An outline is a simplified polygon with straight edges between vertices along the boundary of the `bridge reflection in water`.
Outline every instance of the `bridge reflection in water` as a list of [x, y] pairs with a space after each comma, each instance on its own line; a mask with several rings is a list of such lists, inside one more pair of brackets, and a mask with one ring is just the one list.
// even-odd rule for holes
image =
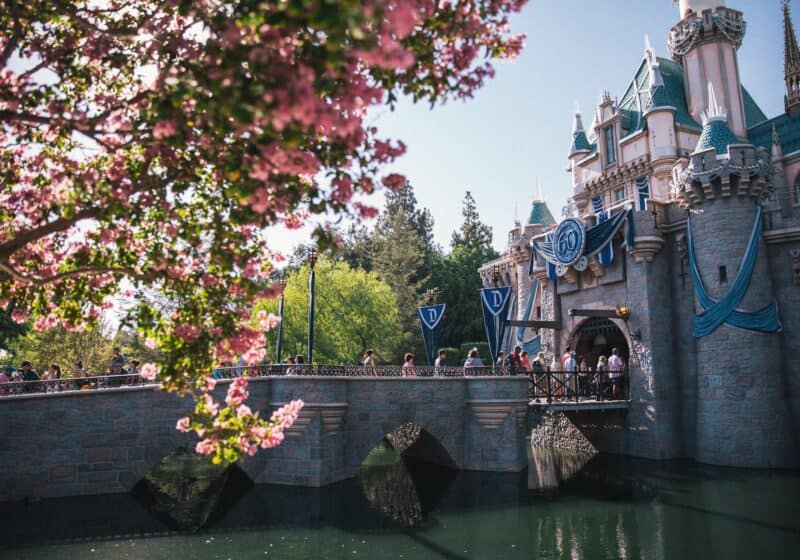
[[[244, 490], [233, 503], [224, 503], [229, 490], [209, 495], [216, 504], [199, 534], [189, 534], [148, 511], [131, 495], [95, 496], [0, 504], [0, 556], [25, 559], [101, 557], [174, 558], [266, 557], [293, 558], [329, 557], [406, 558], [575, 558], [588, 560], [598, 558], [727, 558], [795, 558], [800, 541], [800, 522], [797, 513], [800, 479], [799, 472], [729, 469], [703, 466], [687, 462], [660, 462], [596, 455], [569, 479], [563, 475], [578, 464], [553, 455], [539, 458], [563, 479], [557, 493], [529, 489], [527, 475], [459, 471], [437, 485], [438, 495], [421, 480], [415, 468], [406, 468], [409, 478], [398, 478], [398, 470], [379, 466], [364, 479], [350, 479], [321, 489], [256, 484]], [[392, 459], [384, 441], [380, 454], [386, 463]], [[191, 490], [178, 490], [177, 495], [194, 496]], [[537, 468], [532, 453], [531, 468]]]

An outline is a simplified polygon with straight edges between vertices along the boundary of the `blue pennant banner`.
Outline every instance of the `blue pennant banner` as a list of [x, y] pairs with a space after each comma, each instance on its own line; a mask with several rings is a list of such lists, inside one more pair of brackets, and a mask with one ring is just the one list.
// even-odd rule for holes
[[506, 324], [511, 292], [511, 287], [500, 287], [498, 288], [489, 288], [480, 290], [484, 320], [489, 348], [493, 364], [496, 362], [503, 340]]
[[435, 305], [417, 308], [420, 319], [422, 333], [428, 364], [433, 366], [435, 359], [443, 325], [443, 318], [445, 311], [446, 304]]
[[747, 249], [742, 259], [738, 273], [728, 293], [719, 300], [714, 299], [707, 291], [703, 283], [694, 248], [690, 215], [687, 230], [687, 240], [690, 269], [697, 298], [703, 310], [694, 316], [694, 336], [699, 339], [712, 333], [723, 323], [746, 330], [764, 333], [773, 333], [781, 330], [776, 300], [756, 312], [748, 312], [738, 308], [748, 289], [757, 260], [762, 230], [762, 207], [757, 205], [756, 216]]

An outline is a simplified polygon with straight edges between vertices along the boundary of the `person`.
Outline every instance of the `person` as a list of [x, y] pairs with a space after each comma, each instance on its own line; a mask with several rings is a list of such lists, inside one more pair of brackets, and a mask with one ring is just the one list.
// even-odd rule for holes
[[599, 401], [603, 399], [605, 393], [606, 387], [608, 369], [607, 358], [605, 355], [600, 355], [596, 368], [596, 381], [599, 398]]
[[78, 360], [76, 363], [73, 372], [73, 379], [75, 380], [75, 384], [78, 390], [83, 390], [88, 389], [89, 382], [86, 378], [89, 376], [83, 366], [82, 361]]
[[297, 375], [303, 375], [305, 372], [305, 365], [304, 356], [300, 354], [295, 356], [294, 363], [295, 365], [293, 374]]
[[[464, 374], [467, 375], [471, 373], [473, 375], [477, 373], [473, 368], [480, 368], [484, 365], [482, 361], [479, 357], [479, 353], [477, 348], [473, 347], [470, 351], [466, 360], [464, 364]], [[468, 370], [472, 370], [471, 372]]]
[[5, 396], [10, 393], [9, 382], [9, 377], [7, 377], [4, 370], [0, 370], [0, 396]]
[[61, 367], [57, 364], [51, 364], [46, 372], [40, 378], [49, 382], [45, 384], [45, 391], [48, 393], [60, 392], [61, 388], [59, 381], [61, 377]]
[[580, 394], [584, 396], [588, 396], [589, 390], [589, 376], [590, 370], [587, 362], [584, 356], [582, 354], [579, 358], [578, 373], [579, 390]]
[[113, 353], [110, 364], [111, 364], [111, 373], [114, 375], [118, 375], [122, 374], [122, 369], [126, 362], [125, 357], [121, 353], [120, 347], [113, 347]]
[[140, 382], [140, 360], [131, 360], [131, 366], [129, 370], [128, 383], [132, 385]]
[[28, 360], [21, 363], [21, 380], [24, 382], [23, 387], [23, 392], [28, 393], [32, 393], [38, 391], [39, 387], [39, 384], [34, 382], [39, 380], [39, 375], [32, 367], [31, 363]]
[[566, 371], [566, 363], [572, 353], [571, 346], [567, 346], [564, 353], [562, 354], [561, 359], [561, 371], [564, 372]]
[[521, 369], [521, 358], [520, 354], [522, 349], [518, 344], [514, 349], [513, 353], [510, 354], [508, 358], [510, 373], [515, 376]]
[[527, 350], [523, 350], [520, 356], [520, 366], [523, 371], [527, 374], [531, 372], [531, 367], [530, 358]]
[[375, 363], [374, 353], [374, 349], [368, 349], [365, 354], [363, 360], [363, 366], [364, 374], [367, 375], [377, 376], [377, 371]]
[[444, 373], [443, 370], [446, 365], [446, 352], [444, 349], [440, 349], [438, 353], [438, 357], [436, 359], [434, 363], [434, 376], [438, 376]]
[[[534, 397], [538, 397], [543, 393], [543, 389], [546, 389], [546, 385], [542, 385], [542, 377], [545, 372], [546, 366], [545, 356], [543, 352], [539, 352], [533, 361], [531, 365], [532, 378], [534, 390]], [[538, 398], [536, 398], [536, 402], [538, 402]]]
[[497, 369], [500, 374], [505, 374], [505, 368], [507, 360], [503, 351], [500, 351], [497, 358], [496, 365]]
[[625, 365], [619, 354], [618, 348], [612, 348], [612, 355], [608, 361], [609, 380], [611, 384], [612, 392], [612, 396], [615, 400], [621, 398], [622, 379]]
[[576, 380], [575, 376], [575, 372], [577, 368], [576, 353], [572, 350], [564, 364], [564, 369], [565, 375], [564, 379], [566, 392], [566, 396], [570, 397], [569, 391], [575, 391], [575, 384]]
[[404, 357], [404, 363], [402, 367], [402, 377], [416, 377], [417, 375], [413, 362], [414, 358], [414, 353], [406, 353]]

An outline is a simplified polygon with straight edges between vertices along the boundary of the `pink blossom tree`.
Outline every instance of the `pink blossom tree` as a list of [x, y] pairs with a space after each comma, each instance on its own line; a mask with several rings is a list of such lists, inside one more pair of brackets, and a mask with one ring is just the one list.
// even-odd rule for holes
[[[387, 103], [392, 106], [400, 94], [433, 104], [454, 98], [468, 98], [493, 72], [490, 60], [517, 56], [523, 39], [508, 34], [508, 15], [521, 9], [523, 0], [1, 0], [0, 13], [0, 307], [12, 306], [15, 321], [33, 320], [37, 328], [93, 326], [124, 282], [136, 302], [125, 319], [165, 352], [164, 362], [144, 369], [168, 390], [194, 394], [198, 408], [177, 427], [197, 431], [202, 440], [198, 450], [226, 462], [280, 441], [279, 430], [298, 411], [295, 404], [278, 419], [261, 419], [236, 398], [222, 408], [210, 399], [207, 375], [214, 363], [240, 355], [253, 364], [265, 358], [264, 333], [248, 327], [253, 301], [276, 296], [280, 288], [269, 279], [278, 255], [270, 250], [263, 228], [278, 224], [297, 228], [310, 216], [334, 213], [357, 218], [374, 215], [374, 209], [353, 198], [378, 188], [403, 186], [402, 175], [381, 176], [381, 168], [405, 152], [402, 142], [385, 139], [364, 122], [368, 108]], [[315, 233], [322, 245], [332, 240], [323, 224]], [[170, 302], [168, 309], [153, 304], [152, 293]]]

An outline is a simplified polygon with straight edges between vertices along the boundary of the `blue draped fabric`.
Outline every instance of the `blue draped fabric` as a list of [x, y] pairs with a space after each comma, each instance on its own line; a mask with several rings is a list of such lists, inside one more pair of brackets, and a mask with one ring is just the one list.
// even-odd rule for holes
[[712, 333], [723, 323], [747, 330], [765, 333], [780, 332], [781, 326], [778, 315], [778, 309], [776, 300], [757, 312], [748, 312], [737, 308], [746, 294], [756, 264], [763, 223], [761, 206], [757, 205], [755, 222], [752, 230], [747, 249], [743, 258], [736, 278], [733, 283], [729, 292], [719, 301], [712, 298], [705, 288], [698, 267], [693, 241], [690, 216], [687, 231], [687, 240], [690, 269], [695, 288], [695, 293], [700, 304], [705, 309], [694, 316], [694, 336], [699, 339]]
[[[607, 249], [610, 245], [613, 238], [623, 225], [627, 224], [626, 242], [629, 248], [633, 249], [633, 226], [632, 213], [631, 209], [626, 209], [586, 230], [586, 241], [583, 256], [590, 258]], [[548, 277], [553, 280], [557, 278], [556, 267], [560, 264], [554, 253], [553, 244], [553, 232], [549, 232], [543, 241], [533, 241], [533, 249], [547, 261], [548, 267]], [[613, 251], [607, 261], [610, 265], [613, 255]]]
[[603, 212], [604, 208], [603, 201], [601, 196], [594, 196], [592, 199], [593, 212], [596, 214]]
[[650, 182], [648, 176], [641, 176], [636, 179], [635, 182], [637, 188], [638, 200], [639, 204], [638, 209], [642, 211], [646, 210], [646, 201], [650, 196]]
[[584, 251], [584, 255], [589, 258], [595, 255], [604, 249], [612, 241], [613, 237], [619, 230], [625, 222], [630, 210], [625, 210], [591, 228], [586, 231], [586, 245]]
[[[613, 248], [613, 244], [611, 242], [599, 252], [598, 259], [599, 263], [605, 268], [609, 267], [613, 261], [614, 253]], [[602, 211], [597, 214], [598, 224], [608, 221], [610, 212]]]
[[[538, 290], [538, 280], [533, 279], [529, 292], [525, 308], [520, 319], [524, 321], [530, 320], [532, 310]], [[530, 343], [538, 337], [536, 337], [530, 341], [526, 342], [524, 340], [524, 334], [527, 327], [517, 327], [515, 334], [516, 343], [524, 348]]]

